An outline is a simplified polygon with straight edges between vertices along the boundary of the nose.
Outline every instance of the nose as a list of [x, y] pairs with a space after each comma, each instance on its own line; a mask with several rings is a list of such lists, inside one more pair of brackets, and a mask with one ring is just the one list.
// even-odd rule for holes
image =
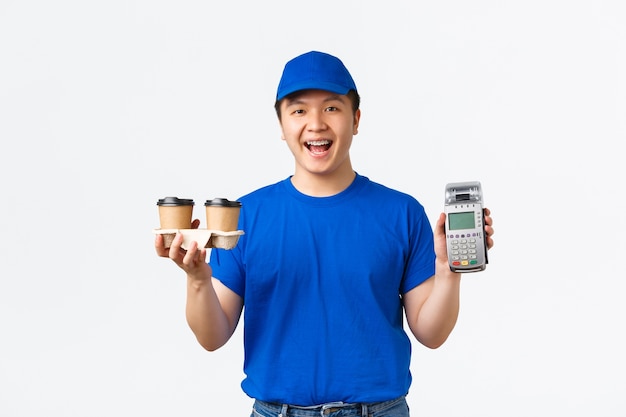
[[321, 131], [326, 130], [327, 126], [325, 121], [323, 112], [319, 111], [313, 111], [308, 113], [309, 117], [307, 122], [307, 126], [308, 130], [313, 131]]

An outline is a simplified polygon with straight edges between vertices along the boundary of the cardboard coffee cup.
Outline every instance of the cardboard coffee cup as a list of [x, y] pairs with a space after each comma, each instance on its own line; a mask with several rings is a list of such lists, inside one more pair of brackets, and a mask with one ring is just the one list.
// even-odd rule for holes
[[235, 201], [230, 201], [225, 198], [217, 198], [205, 201], [205, 205], [207, 229], [228, 232], [237, 230], [240, 211], [241, 206], [241, 202]]
[[157, 205], [159, 210], [160, 226], [161, 229], [190, 229], [191, 227], [194, 203], [193, 199], [180, 199], [176, 197], [167, 197], [158, 200]]

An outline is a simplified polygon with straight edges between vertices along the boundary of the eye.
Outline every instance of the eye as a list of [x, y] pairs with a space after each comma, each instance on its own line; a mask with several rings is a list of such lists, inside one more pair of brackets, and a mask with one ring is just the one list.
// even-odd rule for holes
[[329, 112], [333, 112], [338, 110], [338, 108], [334, 106], [330, 106], [326, 108], [325, 111]]

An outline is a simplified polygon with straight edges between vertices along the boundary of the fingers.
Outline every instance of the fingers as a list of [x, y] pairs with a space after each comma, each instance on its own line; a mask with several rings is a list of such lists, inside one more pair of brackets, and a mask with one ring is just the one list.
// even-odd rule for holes
[[169, 252], [168, 254], [171, 259], [175, 260], [180, 252], [181, 248], [182, 240], [182, 236], [181, 234], [177, 232], [175, 236], [170, 245]]
[[198, 229], [199, 225], [200, 225], [200, 221], [199, 219], [195, 219], [192, 221], [191, 228], [194, 229]]
[[485, 214], [484, 220], [485, 224], [485, 229], [487, 233], [488, 237], [494, 234], [493, 224], [493, 220], [490, 215], [491, 213], [489, 209], [485, 208], [484, 210]]
[[437, 258], [447, 262], [447, 254], [445, 234], [445, 229], [446, 213], [440, 213], [433, 231], [434, 243], [434, 247]]
[[186, 249], [182, 249], [183, 237], [181, 233], [177, 233], [172, 242], [166, 256], [173, 260], [178, 266], [188, 273], [192, 272], [200, 266], [204, 266], [206, 264], [207, 254], [206, 248], [199, 248], [197, 241], [191, 241]]
[[206, 248], [198, 248], [198, 242], [192, 241], [182, 261], [183, 265], [190, 269], [197, 266], [197, 265], [205, 263], [206, 259]]
[[489, 209], [488, 208], [484, 208], [484, 220], [486, 225], [491, 226], [493, 222], [492, 218], [490, 216], [491, 213]]
[[[211, 269], [207, 262], [207, 248], [198, 248], [198, 242], [192, 240], [185, 250], [182, 246], [183, 242], [183, 235], [178, 231], [172, 241], [169, 248], [165, 248], [163, 235], [157, 234], [155, 241], [155, 250], [160, 257], [168, 257], [190, 276], [201, 277], [201, 279], [211, 278]], [[192, 223], [192, 227], [195, 223], [194, 229], [198, 227], [199, 221]]]
[[169, 258], [176, 262], [176, 263], [180, 265], [187, 251], [182, 248], [183, 238], [182, 234], [178, 231], [171, 243], [168, 254]]
[[440, 213], [439, 217], [436, 224], [434, 232], [435, 232], [435, 235], [445, 235], [445, 225], [446, 217], [445, 213]]
[[182, 260], [182, 263], [186, 266], [193, 266], [195, 263], [198, 256], [198, 251], [197, 244], [195, 241], [191, 241], [189, 245]]
[[491, 212], [488, 208], [484, 208], [484, 212], [485, 216], [484, 218], [485, 226], [486, 240], [487, 248], [490, 249], [493, 247], [494, 243], [492, 237], [495, 232], [495, 231], [492, 225], [493, 225], [493, 220], [490, 216]]
[[169, 249], [164, 247], [164, 240], [163, 235], [159, 234], [157, 234], [155, 238], [155, 244], [154, 242], [156, 252], [158, 256], [163, 257], [169, 257]]

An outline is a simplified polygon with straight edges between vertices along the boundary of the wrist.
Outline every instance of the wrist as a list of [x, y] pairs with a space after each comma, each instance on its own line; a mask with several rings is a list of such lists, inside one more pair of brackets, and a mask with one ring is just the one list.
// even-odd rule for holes
[[187, 274], [187, 281], [188, 287], [196, 290], [200, 290], [206, 286], [211, 284], [211, 279], [212, 279], [210, 274], [203, 274], [199, 275], [193, 274]]
[[461, 273], [453, 272], [450, 268], [450, 266], [447, 260], [441, 260], [437, 257], [435, 265], [435, 272], [437, 277], [447, 278], [452, 279], [458, 279], [461, 277]]

